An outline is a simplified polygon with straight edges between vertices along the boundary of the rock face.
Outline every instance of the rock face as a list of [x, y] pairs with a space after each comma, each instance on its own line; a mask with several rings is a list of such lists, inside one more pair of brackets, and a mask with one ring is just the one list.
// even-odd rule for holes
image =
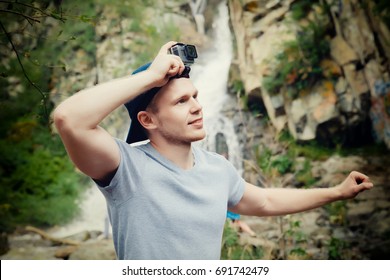
[[[287, 128], [295, 139], [304, 141], [316, 139], [327, 145], [343, 144], [349, 146], [363, 145], [372, 141], [372, 134], [377, 142], [385, 142], [390, 149], [389, 105], [386, 100], [390, 100], [390, 92], [387, 87], [389, 80], [389, 45], [385, 43], [390, 33], [388, 29], [372, 11], [373, 3], [364, 8], [360, 1], [327, 1], [330, 6], [329, 14], [325, 16], [320, 5], [314, 4], [308, 18], [320, 19], [321, 24], [332, 27], [328, 33], [330, 49], [330, 57], [321, 62], [322, 80], [310, 87], [306, 87], [297, 99], [291, 99], [283, 88], [277, 93], [271, 94], [264, 87], [264, 78], [268, 76], [275, 56], [283, 50], [283, 43], [297, 39], [296, 35], [299, 31], [300, 26], [307, 24], [306, 20], [293, 21], [291, 17], [293, 5], [300, 1], [285, 0], [275, 1], [249, 1], [229, 0], [232, 27], [237, 41], [237, 64], [248, 99], [264, 103], [268, 115], [277, 132]], [[382, 84], [382, 92], [374, 86]], [[370, 109], [372, 104], [378, 104], [376, 108]], [[253, 94], [258, 98], [252, 99]]]

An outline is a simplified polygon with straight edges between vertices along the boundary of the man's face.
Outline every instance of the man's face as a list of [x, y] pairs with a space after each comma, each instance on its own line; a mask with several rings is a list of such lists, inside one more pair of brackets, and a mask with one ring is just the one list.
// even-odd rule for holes
[[156, 122], [157, 127], [155, 131], [157, 134], [170, 142], [181, 143], [190, 143], [195, 141], [202, 140], [205, 136], [205, 131], [203, 127], [203, 119], [202, 108], [197, 99], [198, 92], [189, 78], [180, 78], [171, 80], [166, 86], [164, 86], [154, 98], [151, 112]]

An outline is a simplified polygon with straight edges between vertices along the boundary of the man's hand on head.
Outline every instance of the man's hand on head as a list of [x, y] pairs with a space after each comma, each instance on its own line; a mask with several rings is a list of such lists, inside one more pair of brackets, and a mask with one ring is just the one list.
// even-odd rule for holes
[[148, 69], [149, 72], [153, 74], [155, 81], [155, 87], [162, 87], [168, 82], [170, 78], [182, 73], [186, 67], [180, 57], [172, 54], [167, 53], [169, 49], [178, 42], [170, 41], [162, 46], [159, 52]]

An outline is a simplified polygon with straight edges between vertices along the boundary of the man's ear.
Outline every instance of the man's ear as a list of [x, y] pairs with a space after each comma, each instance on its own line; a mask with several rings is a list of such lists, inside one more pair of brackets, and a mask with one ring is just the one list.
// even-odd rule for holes
[[156, 124], [155, 124], [153, 116], [149, 113], [151, 112], [143, 111], [139, 111], [137, 115], [137, 118], [139, 122], [145, 129], [149, 130], [154, 129], [156, 128]]

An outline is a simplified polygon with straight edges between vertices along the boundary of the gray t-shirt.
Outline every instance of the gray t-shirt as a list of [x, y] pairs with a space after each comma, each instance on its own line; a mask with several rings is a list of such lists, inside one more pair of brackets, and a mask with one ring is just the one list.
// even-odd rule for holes
[[192, 147], [195, 163], [191, 169], [183, 170], [157, 152], [150, 143], [134, 147], [116, 138], [120, 150], [121, 158], [119, 166], [110, 184], [104, 187], [98, 186], [106, 198], [109, 215], [113, 230], [113, 239], [118, 259], [219, 259], [224, 224], [228, 207], [236, 205], [242, 197], [244, 190], [245, 183], [231, 163], [218, 154], [205, 151], [197, 147]]

